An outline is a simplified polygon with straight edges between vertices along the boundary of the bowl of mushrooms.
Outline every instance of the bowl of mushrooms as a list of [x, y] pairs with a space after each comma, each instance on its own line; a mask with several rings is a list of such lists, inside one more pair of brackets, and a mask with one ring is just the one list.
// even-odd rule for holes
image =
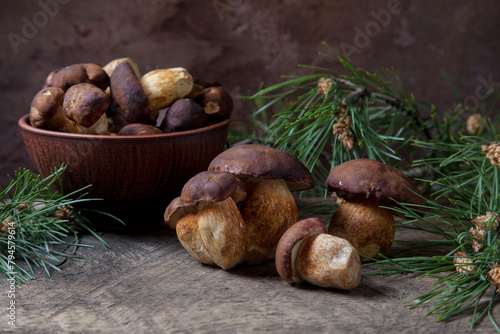
[[61, 178], [63, 192], [69, 194], [86, 187], [87, 197], [103, 199], [94, 203], [93, 208], [112, 214], [125, 221], [127, 228], [140, 228], [163, 225], [163, 213], [166, 205], [174, 198], [179, 195], [183, 185], [193, 176], [206, 169], [213, 158], [223, 151], [226, 142], [231, 113], [234, 105], [230, 94], [217, 83], [195, 80], [186, 69], [178, 67], [154, 70], [141, 76], [137, 64], [129, 58], [120, 58], [112, 61], [103, 67], [91, 63], [76, 64], [55, 70], [49, 74], [44, 85], [32, 100], [30, 112], [18, 121], [27, 151], [37, 171], [43, 176], [47, 176], [62, 165], [67, 167]]

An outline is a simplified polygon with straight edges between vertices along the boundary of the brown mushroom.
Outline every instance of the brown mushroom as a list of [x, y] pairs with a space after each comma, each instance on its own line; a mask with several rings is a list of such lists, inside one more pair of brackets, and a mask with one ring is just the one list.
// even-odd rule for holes
[[152, 125], [140, 123], [134, 123], [124, 126], [118, 133], [118, 135], [146, 135], [163, 134], [163, 131], [157, 127]]
[[41, 90], [36, 94], [31, 103], [30, 113], [29, 116], [30, 124], [35, 127], [49, 130], [76, 133], [81, 133], [82, 131], [75, 122], [67, 118], [63, 110], [64, 91], [57, 87], [48, 87]]
[[166, 133], [191, 130], [206, 126], [208, 122], [208, 117], [201, 106], [194, 102], [192, 99], [182, 98], [183, 99], [176, 100], [168, 109], [160, 127]]
[[298, 218], [298, 211], [296, 203], [291, 191], [298, 191], [312, 188], [314, 184], [311, 174], [303, 164], [294, 156], [290, 153], [269, 147], [257, 145], [242, 145], [233, 147], [218, 155], [210, 164], [208, 170], [213, 171], [228, 171], [244, 181], [247, 191], [247, 197], [241, 204], [240, 211], [247, 226], [250, 242], [246, 261], [251, 264], [257, 264], [272, 260], [275, 256], [276, 247], [281, 236]]
[[140, 79], [141, 84], [149, 100], [151, 110], [158, 110], [166, 107], [173, 103], [176, 100], [184, 97], [189, 94], [193, 86], [193, 78], [186, 69], [179, 67], [175, 68], [159, 69], [148, 72]]
[[281, 237], [276, 252], [276, 268], [281, 278], [289, 284], [299, 283], [305, 281], [317, 286], [344, 289], [353, 289], [359, 285], [361, 277], [361, 263], [360, 258], [356, 250], [347, 240], [328, 234], [325, 224], [318, 218], [309, 218], [300, 221], [291, 226]]
[[207, 115], [212, 119], [219, 119], [229, 118], [234, 108], [234, 103], [230, 93], [220, 87], [209, 87], [204, 89], [200, 95], [197, 99]]
[[48, 76], [44, 87], [58, 87], [66, 91], [72, 86], [77, 84], [84, 83], [92, 84], [104, 91], [109, 85], [109, 77], [102, 67], [98, 65], [90, 63], [84, 63], [82, 64], [76, 64], [54, 70]]
[[124, 61], [117, 64], [110, 78], [110, 93], [112, 108], [114, 112], [109, 116], [117, 130], [128, 124], [136, 123], [153, 124], [154, 120], [149, 107], [149, 101], [131, 65], [128, 62]]
[[218, 82], [212, 81], [205, 81], [198, 79], [193, 79], [193, 86], [189, 94], [185, 96], [187, 98], [196, 99], [202, 92], [205, 88], [212, 87], [219, 87], [222, 85]]
[[392, 244], [395, 234], [393, 211], [383, 207], [392, 207], [399, 203], [423, 205], [424, 203], [419, 191], [410, 178], [393, 166], [370, 159], [355, 159], [341, 164], [332, 169], [326, 181], [326, 187], [328, 191], [335, 192], [336, 196], [345, 200], [336, 211], [332, 217], [329, 227], [329, 233], [348, 240], [357, 249], [359, 254], [365, 256], [364, 261], [368, 258], [375, 258], [380, 254], [384, 254], [388, 252]]
[[141, 74], [139, 68], [139, 67], [136, 62], [132, 59], [128, 57], [123, 57], [125, 58], [121, 58], [115, 59], [111, 61], [104, 66], [103, 65], [103, 70], [107, 73], [110, 78], [112, 74], [117, 66], [122, 63], [125, 62], [129, 64], [133, 70], [137, 78], [139, 79], [141, 78]]
[[180, 195], [169, 204], [165, 212], [165, 221], [168, 226], [176, 229], [178, 239], [185, 249], [200, 263], [217, 265], [225, 270], [229, 270], [244, 261], [248, 242], [248, 236], [246, 226], [236, 204], [245, 198], [246, 194], [244, 184], [230, 173], [210, 172], [201, 172], [189, 180], [184, 186]]
[[63, 106], [66, 117], [75, 122], [81, 129], [83, 133], [90, 134], [108, 134], [108, 124], [106, 112], [110, 104], [109, 98], [104, 91], [93, 85], [85, 83], [81, 83], [70, 87], [65, 95]]

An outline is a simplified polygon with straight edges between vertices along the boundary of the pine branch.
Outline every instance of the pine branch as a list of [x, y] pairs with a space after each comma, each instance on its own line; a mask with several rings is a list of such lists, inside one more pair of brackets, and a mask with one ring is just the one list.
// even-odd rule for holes
[[0, 193], [0, 270], [9, 280], [13, 279], [16, 284], [20, 285], [35, 278], [35, 268], [42, 268], [49, 277], [52, 270], [60, 271], [59, 266], [68, 258], [81, 258], [76, 254], [78, 247], [93, 247], [79, 242], [79, 231], [87, 231], [97, 238], [103, 247], [108, 247], [104, 240], [94, 231], [89, 222], [74, 206], [78, 203], [97, 200], [85, 198], [85, 188], [70, 194], [64, 195], [60, 192], [55, 190], [61, 174], [66, 168], [62, 167], [53, 172], [50, 176], [44, 178], [25, 169], [18, 171]]

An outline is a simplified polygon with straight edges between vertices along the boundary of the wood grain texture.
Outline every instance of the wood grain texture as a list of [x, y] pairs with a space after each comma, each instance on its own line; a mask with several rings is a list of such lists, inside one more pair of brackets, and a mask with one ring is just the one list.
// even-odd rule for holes
[[[410, 310], [402, 302], [428, 291], [434, 279], [402, 275], [385, 278], [378, 276], [363, 277], [359, 287], [349, 291], [320, 288], [304, 283], [293, 287], [281, 280], [276, 271], [273, 262], [258, 266], [240, 266], [230, 271], [199, 264], [184, 250], [172, 230], [161, 230], [140, 234], [118, 234], [106, 233], [102, 236], [112, 248], [106, 251], [91, 236], [84, 236], [81, 242], [94, 245], [94, 248], [80, 248], [79, 255], [86, 256], [85, 260], [71, 259], [62, 264], [60, 272], [52, 271], [52, 278], [39, 273], [38, 279], [20, 288], [16, 297], [17, 313], [17, 331], [24, 333], [291, 333], [493, 333], [493, 327], [487, 319], [474, 329], [469, 328], [470, 314], [461, 315], [450, 321], [435, 324], [433, 316], [425, 317], [426, 308]], [[6, 293], [0, 295], [0, 305], [7, 305]], [[0, 325], [0, 332], [8, 328], [5, 320]], [[410, 237], [405, 235], [398, 231], [397, 237]]]

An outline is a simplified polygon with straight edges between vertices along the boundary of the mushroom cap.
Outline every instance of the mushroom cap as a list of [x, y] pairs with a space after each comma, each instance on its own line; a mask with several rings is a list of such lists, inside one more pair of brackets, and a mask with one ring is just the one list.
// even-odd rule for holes
[[117, 113], [115, 116], [120, 121], [126, 124], [137, 123], [153, 124], [154, 122], [150, 110], [148, 97], [146, 95], [137, 76], [129, 62], [125, 61], [118, 63], [110, 77], [110, 93], [112, 106], [116, 109]]
[[97, 123], [106, 112], [110, 104], [110, 99], [101, 89], [91, 84], [85, 83], [82, 83], [71, 86], [66, 92], [63, 103], [64, 112], [68, 118], [76, 122], [83, 127], [90, 127], [96, 123]]
[[304, 280], [297, 272], [295, 269], [296, 256], [302, 242], [307, 238], [313, 235], [323, 233], [327, 233], [326, 225], [318, 218], [307, 218], [295, 223], [281, 237], [276, 249], [275, 264], [279, 275], [284, 281], [290, 284], [299, 283]]
[[104, 90], [109, 86], [109, 77], [101, 66], [91, 63], [82, 63], [80, 64], [74, 64], [63, 68], [59, 68], [51, 72], [47, 77], [45, 85], [47, 87], [58, 87], [66, 91], [72, 86], [81, 83], [87, 83], [92, 84]]
[[326, 181], [326, 187], [328, 191], [335, 192], [337, 196], [346, 199], [354, 197], [377, 201], [383, 204], [393, 206], [396, 202], [421, 205], [425, 204], [424, 200], [419, 196], [420, 192], [411, 179], [396, 168], [390, 165], [371, 159], [355, 159], [343, 163], [333, 168], [330, 173]]
[[189, 180], [184, 186], [180, 196], [176, 198], [167, 206], [164, 217], [166, 222], [170, 227], [174, 228], [177, 221], [184, 213], [196, 211], [196, 206], [200, 201], [215, 202], [220, 202], [230, 197], [237, 203], [243, 200], [246, 196], [246, 190], [243, 182], [231, 174], [223, 172], [201, 172]]
[[144, 135], [163, 134], [163, 132], [159, 128], [154, 126], [154, 125], [139, 123], [133, 123], [127, 125], [120, 129], [120, 130], [117, 135]]
[[213, 159], [208, 168], [209, 171], [227, 171], [241, 178], [252, 177], [267, 179], [281, 179], [285, 181], [290, 191], [296, 191], [309, 189], [315, 186], [311, 174], [307, 168], [293, 154], [270, 147], [266, 146], [248, 144], [244, 145], [235, 146], [223, 152]]

